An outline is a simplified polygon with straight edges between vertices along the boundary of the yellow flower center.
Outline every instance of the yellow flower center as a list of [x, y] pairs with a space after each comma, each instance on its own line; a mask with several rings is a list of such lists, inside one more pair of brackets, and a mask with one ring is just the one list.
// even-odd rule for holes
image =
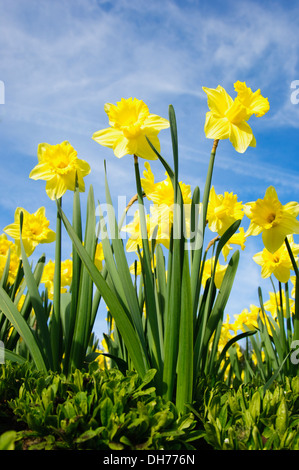
[[238, 124], [244, 121], [248, 120], [251, 115], [251, 114], [246, 107], [242, 105], [239, 101], [235, 100], [231, 106], [226, 110], [225, 115], [225, 116], [228, 120], [230, 122], [234, 124]]
[[77, 152], [69, 145], [64, 144], [59, 144], [51, 147], [45, 156], [45, 159], [48, 163], [51, 169], [54, 174], [62, 175], [67, 173], [73, 170], [75, 161], [77, 156]]
[[276, 217], [276, 214], [274, 213], [270, 213], [267, 218], [267, 220], [269, 224], [273, 224], [274, 221]]
[[28, 224], [29, 226], [28, 228], [32, 234], [32, 235], [37, 236], [39, 236], [41, 233], [43, 228], [42, 227], [39, 221], [34, 220]]
[[129, 139], [138, 137], [141, 133], [142, 127], [146, 119], [149, 115], [149, 111], [147, 105], [142, 101], [135, 98], [134, 100], [130, 99], [123, 99], [116, 105], [110, 105], [108, 113], [109, 121], [112, 126], [122, 131], [125, 137]]
[[252, 221], [265, 229], [269, 229], [278, 225], [281, 221], [283, 213], [283, 209], [281, 203], [276, 199], [263, 199], [265, 200], [258, 199], [252, 209]]

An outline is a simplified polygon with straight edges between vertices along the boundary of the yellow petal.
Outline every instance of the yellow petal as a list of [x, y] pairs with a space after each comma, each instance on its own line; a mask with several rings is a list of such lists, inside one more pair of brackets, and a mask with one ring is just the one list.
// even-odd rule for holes
[[224, 88], [219, 85], [216, 89], [206, 88], [208, 87], [203, 87], [204, 92], [207, 94], [208, 100], [208, 106], [210, 110], [215, 114], [219, 116], [223, 117], [228, 108], [233, 104], [233, 100], [228, 94]]
[[281, 266], [281, 265], [277, 267], [273, 273], [276, 278], [282, 283], [287, 283], [290, 277], [290, 269], [284, 266]]
[[119, 137], [117, 141], [115, 141], [113, 148], [115, 156], [118, 158], [121, 158], [126, 155], [131, 154], [131, 155], [135, 154], [137, 147], [136, 140], [134, 139], [130, 140], [123, 136]]
[[42, 162], [38, 164], [32, 169], [32, 170], [29, 175], [30, 178], [35, 180], [42, 179], [47, 181], [53, 177], [53, 174], [50, 168], [48, 163]]
[[[137, 148], [134, 153], [139, 157], [149, 160], [154, 160], [159, 159], [157, 155], [151, 147], [145, 136], [146, 135], [139, 135], [136, 141], [137, 145]], [[158, 152], [160, 152], [160, 143], [158, 138], [156, 134], [150, 133], [148, 133], [147, 137], [151, 143]]]
[[262, 234], [262, 237], [265, 248], [272, 253], [273, 253], [279, 249], [283, 243], [286, 236], [285, 230], [282, 229], [281, 226], [277, 226], [268, 230], [264, 230]]
[[109, 148], [113, 148], [115, 144], [119, 139], [123, 137], [123, 135], [121, 131], [117, 129], [111, 128], [105, 128], [107, 129], [100, 130], [98, 131], [93, 134], [92, 139], [96, 141], [98, 143]]
[[247, 87], [245, 82], [237, 81], [234, 86], [236, 91], [237, 91], [238, 95], [236, 99], [238, 100], [251, 111], [251, 113], [259, 117], [263, 116], [265, 113], [269, 111], [270, 107], [268, 99], [263, 97], [261, 94], [260, 88], [253, 93], [251, 88]]
[[242, 153], [244, 153], [252, 141], [253, 135], [252, 131], [249, 125], [245, 122], [242, 122], [238, 124], [230, 124], [230, 132], [229, 139], [237, 152]]
[[216, 139], [226, 139], [229, 137], [230, 127], [229, 123], [226, 118], [219, 118], [215, 116], [212, 112], [207, 112], [206, 115], [206, 119], [204, 129], [207, 138]]
[[149, 115], [146, 119], [143, 126], [143, 129], [150, 128], [154, 129], [156, 131], [163, 129], [169, 128], [170, 126], [169, 121], [166, 119], [154, 114], [149, 114]]
[[61, 198], [67, 190], [68, 189], [63, 179], [55, 175], [52, 179], [47, 181], [46, 186], [46, 191], [50, 199], [53, 200]]

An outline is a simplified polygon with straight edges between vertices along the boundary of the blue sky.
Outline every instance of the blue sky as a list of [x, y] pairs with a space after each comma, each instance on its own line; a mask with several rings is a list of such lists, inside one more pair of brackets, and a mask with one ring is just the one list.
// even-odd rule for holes
[[[218, 193], [234, 191], [240, 201], [247, 202], [262, 197], [268, 185], [274, 185], [282, 203], [299, 200], [299, 167], [297, 149], [299, 118], [299, 106], [291, 103], [291, 82], [299, 78], [298, 62], [299, 44], [298, 28], [299, 6], [297, 1], [258, 1], [154, 0], [150, 2], [142, 0], [15, 0], [11, 2], [0, 0], [1, 18], [0, 80], [5, 84], [5, 104], [0, 104], [1, 171], [0, 176], [0, 226], [4, 227], [13, 221], [15, 208], [21, 206], [32, 212], [43, 206], [54, 230], [56, 209], [44, 191], [45, 182], [29, 180], [28, 175], [37, 162], [37, 145], [43, 141], [54, 145], [67, 139], [78, 152], [78, 157], [88, 161], [93, 171], [85, 180], [87, 188], [93, 184], [96, 199], [104, 202], [103, 162], [106, 158], [110, 189], [114, 196], [125, 195], [129, 199], [135, 193], [133, 163], [129, 157], [118, 160], [110, 150], [100, 146], [90, 138], [94, 132], [108, 126], [103, 104], [132, 96], [144, 100], [151, 112], [167, 118], [169, 103], [174, 106], [178, 122], [180, 155], [180, 179], [193, 188], [197, 185], [203, 190], [212, 142], [206, 139], [203, 130], [207, 103], [201, 86], [216, 87], [219, 83], [234, 97], [233, 83], [239, 79], [255, 90], [260, 87], [263, 95], [269, 98], [271, 109], [262, 119], [252, 118], [250, 122], [257, 140], [257, 147], [240, 156], [226, 140], [218, 148], [213, 183]], [[251, 237], [245, 252], [241, 252], [241, 262], [228, 313], [233, 315], [257, 301], [257, 285], [272, 289], [266, 281], [260, 281], [260, 269], [252, 260], [252, 255], [260, 248], [259, 241]], [[172, 164], [169, 131], [161, 131], [161, 153]], [[164, 178], [164, 170], [158, 161], [151, 164], [157, 180]], [[62, 203], [70, 216], [72, 195], [67, 193]], [[43, 246], [36, 250], [36, 257], [45, 250]], [[103, 327], [100, 317], [97, 323], [98, 332]], [[50, 246], [47, 252], [51, 256], [54, 248]], [[83, 208], [87, 197], [85, 193], [82, 198]], [[69, 242], [64, 240], [66, 250]]]

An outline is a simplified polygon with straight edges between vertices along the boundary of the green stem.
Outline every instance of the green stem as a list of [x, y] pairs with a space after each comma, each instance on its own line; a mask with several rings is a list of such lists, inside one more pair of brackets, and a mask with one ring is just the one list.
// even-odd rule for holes
[[299, 271], [287, 237], [285, 238], [285, 242], [294, 270], [296, 275], [295, 288], [295, 310], [293, 318], [294, 329], [294, 333], [293, 340], [299, 340]]
[[[54, 285], [53, 308], [51, 323], [51, 343], [53, 358], [53, 364], [54, 370], [58, 370], [60, 365], [61, 354], [62, 348], [62, 331], [60, 311], [60, 301], [61, 279], [61, 217], [58, 209], [57, 211], [56, 226], [56, 234], [55, 257]], [[61, 197], [58, 201], [60, 209], [62, 205], [62, 201]]]
[[202, 251], [206, 222], [206, 218], [211, 184], [214, 166], [216, 151], [218, 144], [219, 140], [214, 140], [214, 141], [211, 153], [203, 197], [202, 210], [200, 216], [199, 226], [199, 230], [195, 244], [195, 253], [193, 257], [192, 265], [191, 278], [191, 288], [193, 307], [193, 313], [195, 318], [197, 312], [199, 295], [200, 289], [200, 282], [199, 277], [200, 267], [202, 255]]

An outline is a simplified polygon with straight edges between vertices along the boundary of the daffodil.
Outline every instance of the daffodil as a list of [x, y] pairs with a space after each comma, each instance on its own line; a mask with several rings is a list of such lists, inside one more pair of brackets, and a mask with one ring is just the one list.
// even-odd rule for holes
[[[160, 238], [169, 239], [170, 237], [171, 227], [173, 223], [174, 201], [174, 191], [173, 186], [168, 174], [166, 172], [166, 177], [163, 181], [156, 182], [150, 166], [149, 162], [145, 162], [145, 169], [143, 173], [144, 178], [141, 178], [141, 184], [148, 200], [154, 203], [151, 207], [151, 218], [152, 224], [159, 223], [159, 228]], [[179, 181], [179, 184], [182, 195], [184, 207], [185, 223], [185, 236], [188, 237], [190, 230], [190, 223], [191, 201], [192, 199], [191, 186]]]
[[296, 276], [294, 275], [292, 276], [290, 276], [290, 281], [292, 282], [293, 286], [291, 293], [291, 295], [294, 299], [295, 298], [296, 290]]
[[[169, 246], [170, 235], [171, 229], [171, 219], [168, 206], [154, 205], [150, 207], [150, 214], [146, 214], [147, 234], [149, 242], [155, 237], [155, 242], [163, 244], [167, 249]], [[132, 222], [122, 228], [122, 231], [129, 233], [130, 235], [126, 245], [126, 250], [129, 252], [138, 252], [138, 247], [142, 250], [142, 238], [139, 214], [139, 210], [136, 210], [134, 214], [134, 218]], [[158, 226], [157, 230], [154, 229]]]
[[[206, 282], [212, 275], [214, 268], [215, 261], [215, 257], [211, 257], [213, 258], [206, 260], [203, 267], [202, 278], [202, 285], [205, 286]], [[214, 279], [215, 285], [218, 289], [220, 289], [222, 282], [224, 276], [226, 271], [227, 266], [225, 266], [221, 265], [218, 260], [216, 267]]]
[[[278, 315], [278, 309], [280, 309], [285, 317], [286, 317], [286, 305], [287, 307], [285, 293], [286, 292], [283, 291], [279, 292], [275, 292], [277, 293], [271, 292], [269, 294], [269, 300], [265, 302], [264, 303], [264, 309], [268, 312], [270, 312], [274, 320], [275, 319], [276, 319]], [[293, 299], [289, 299], [289, 308], [291, 312], [294, 307], [294, 301]]]
[[50, 221], [45, 217], [45, 208], [43, 207], [39, 208], [36, 212], [32, 214], [20, 207], [18, 207], [15, 212], [14, 223], [4, 228], [4, 232], [15, 240], [18, 256], [21, 257], [20, 234], [20, 214], [23, 213], [22, 239], [27, 257], [31, 255], [38, 244], [50, 243], [54, 241], [56, 236], [54, 231], [49, 228]]
[[[53, 299], [54, 293], [54, 282], [55, 264], [52, 260], [48, 260], [50, 261], [45, 265], [42, 276], [41, 283], [43, 283], [47, 289], [49, 299]], [[72, 276], [72, 260], [66, 260], [61, 262], [61, 278], [60, 282], [61, 288], [61, 293], [67, 292], [67, 287], [71, 286]]]
[[6, 234], [1, 234], [0, 237], [0, 278], [1, 280], [6, 264], [9, 251], [10, 253], [10, 260], [9, 267], [8, 276], [7, 280], [9, 284], [13, 284], [15, 280], [19, 266], [19, 258], [15, 244], [12, 241], [8, 240]]
[[105, 104], [104, 109], [108, 116], [110, 127], [95, 132], [92, 137], [96, 142], [106, 147], [113, 149], [115, 156], [120, 158], [128, 154], [151, 160], [157, 159], [157, 156], [150, 146], [146, 138], [148, 138], [159, 153], [160, 149], [160, 143], [158, 138], [158, 134], [161, 130], [169, 127], [169, 121], [157, 115], [150, 113], [147, 105], [141, 100], [129, 98], [127, 99], [122, 98], [116, 105], [109, 103]]
[[241, 313], [237, 315], [233, 315], [235, 319], [234, 326], [237, 332], [239, 330], [243, 331], [247, 331], [246, 330], [244, 326], [245, 325], [250, 329], [254, 329], [258, 327], [258, 317], [260, 312], [260, 308], [252, 304], [251, 303], [249, 311], [247, 308], [243, 309]]
[[[145, 178], [141, 178], [141, 184], [144, 191], [148, 200], [149, 200], [156, 204], [164, 204], [172, 207], [174, 203], [174, 191], [173, 186], [168, 174], [165, 173], [166, 177], [163, 181], [156, 182], [150, 166], [149, 162], [144, 162], [145, 169], [143, 173], [144, 177]], [[186, 184], [182, 182], [178, 182], [182, 193], [183, 203], [186, 204], [191, 204], [192, 196], [191, 190], [191, 186]]]
[[[291, 271], [293, 268], [291, 260], [287, 249], [284, 243], [280, 248], [273, 253], [270, 252], [265, 248], [260, 252], [253, 256], [253, 260], [259, 265], [261, 266], [261, 276], [264, 278], [268, 278], [273, 274], [279, 282], [285, 283], [289, 280]], [[289, 243], [296, 260], [299, 252], [299, 245], [295, 244], [292, 236], [288, 236]]]
[[262, 237], [265, 248], [272, 253], [278, 250], [284, 241], [287, 235], [299, 233], [299, 222], [296, 218], [299, 213], [299, 204], [296, 202], [290, 202], [284, 205], [282, 205], [278, 198], [275, 188], [271, 185], [266, 191], [264, 199], [259, 199], [255, 202], [251, 202], [244, 205], [244, 212], [251, 221], [250, 225], [247, 231], [247, 235], [258, 235], [262, 233]]
[[[139, 214], [139, 210], [135, 210], [133, 221], [120, 229], [125, 232], [130, 234], [129, 238], [126, 245], [126, 252], [138, 252], [138, 247], [142, 250], [142, 238], [140, 221]], [[147, 231], [148, 237], [150, 232], [150, 217], [148, 213], [146, 216]]]
[[223, 87], [219, 85], [216, 89], [203, 87], [204, 92], [207, 93], [209, 112], [207, 112], [204, 130], [207, 138], [217, 139], [229, 139], [237, 152], [244, 153], [249, 146], [256, 147], [256, 141], [251, 128], [247, 122], [254, 113], [258, 117], [263, 116], [270, 108], [268, 99], [263, 97], [259, 89], [254, 92], [243, 82], [238, 81], [233, 85], [238, 96], [233, 100]]
[[46, 180], [46, 191], [51, 200], [55, 200], [55, 198], [59, 199], [68, 190], [74, 191], [76, 186], [76, 180], [78, 185], [79, 191], [83, 192], [85, 189], [85, 184], [83, 178], [90, 173], [90, 165], [85, 161], [77, 158], [77, 151], [72, 147], [68, 141], [65, 141], [60, 144], [55, 145], [51, 145], [47, 143], [43, 143], [39, 144], [37, 153], [38, 157], [38, 164], [34, 167], [29, 176], [31, 178], [35, 180]]
[[232, 245], [238, 245], [243, 250], [245, 249], [245, 245], [247, 238], [245, 231], [243, 227], [240, 227], [238, 232], [233, 234], [228, 243], [226, 243], [222, 250], [223, 255], [226, 262], [229, 253], [232, 249]]
[[99, 271], [101, 271], [103, 268], [104, 255], [102, 243], [100, 242], [101, 243], [97, 243], [94, 260], [94, 262]]
[[207, 213], [207, 217], [209, 228], [212, 232], [216, 232], [221, 236], [236, 220], [242, 220], [244, 215], [242, 202], [239, 202], [237, 196], [231, 192], [232, 193], [225, 192], [222, 196], [222, 194], [217, 195], [214, 187], [212, 187], [210, 191], [209, 201], [208, 206]]

